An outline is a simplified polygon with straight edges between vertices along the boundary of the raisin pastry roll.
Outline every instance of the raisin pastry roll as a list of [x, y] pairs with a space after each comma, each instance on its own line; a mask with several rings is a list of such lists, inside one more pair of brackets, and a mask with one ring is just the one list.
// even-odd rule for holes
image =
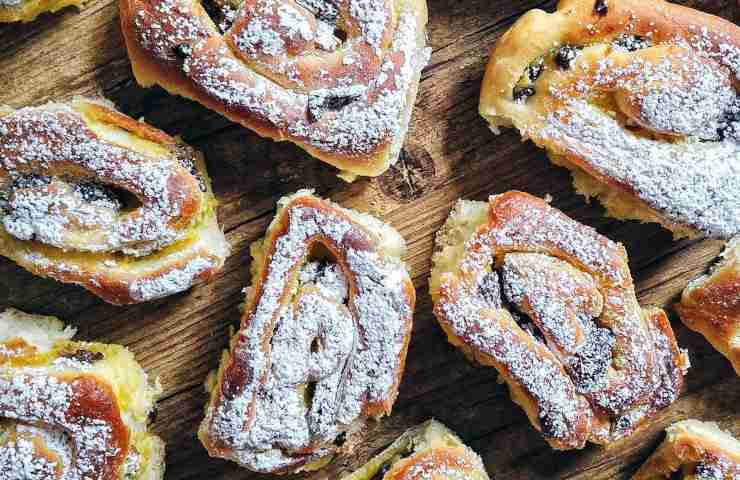
[[740, 233], [740, 101], [738, 94], [740, 71], [740, 28], [727, 20], [660, 0], [561, 0], [555, 13], [549, 14], [537, 9], [527, 13], [500, 39], [492, 54], [482, 85], [480, 112], [497, 132], [498, 126], [516, 127], [523, 137], [546, 149], [552, 162], [571, 170], [576, 190], [587, 198], [597, 197], [612, 217], [660, 223], [677, 237], [709, 236], [726, 240]]
[[404, 367], [416, 294], [401, 258], [406, 246], [396, 231], [372, 217], [346, 209], [312, 195], [308, 190], [280, 199], [277, 213], [264, 238], [252, 245], [252, 284], [247, 291], [246, 306], [238, 333], [232, 339], [230, 352], [225, 352], [218, 372], [210, 376], [207, 387], [212, 395], [198, 436], [211, 455], [229, 459], [252, 471], [271, 473], [315, 470], [325, 465], [335, 453], [350, 451], [356, 441], [356, 434], [371, 417], [377, 419], [391, 412]]
[[55, 12], [69, 6], [74, 6], [81, 8], [87, 0], [0, 0], [0, 23], [23, 22], [27, 22], [35, 20], [39, 15], [45, 12]]
[[122, 346], [72, 341], [75, 331], [55, 318], [31, 315], [12, 309], [0, 313], [0, 479], [74, 480], [160, 480], [164, 478], [164, 444], [160, 438], [148, 432], [147, 425], [161, 390], [157, 383], [152, 383], [129, 351]]
[[263, 136], [276, 140], [293, 142], [317, 158], [338, 168], [349, 182], [357, 175], [378, 176], [396, 161], [405, 136], [417, 91], [421, 69], [426, 65], [431, 51], [425, 46], [426, 0], [314, 0], [310, 1], [252, 0], [243, 1], [215, 0], [204, 2], [192, 0], [120, 0], [122, 29], [135, 77], [142, 86], [160, 85], [171, 93], [192, 99]]
[[0, 253], [35, 274], [82, 286], [106, 301], [115, 304], [137, 303], [167, 296], [190, 288], [195, 282], [207, 280], [220, 270], [230, 249], [217, 223], [215, 204], [202, 155], [160, 131], [120, 114], [107, 102], [77, 98], [69, 103], [0, 111]]
[[694, 280], [684, 291], [680, 303], [675, 307], [683, 323], [691, 329], [700, 333], [719, 351], [729, 359], [738, 375], [740, 375], [740, 236], [728, 243], [718, 264], [713, 267], [710, 273]]
[[446, 480], [489, 480], [489, 477], [479, 456], [469, 448], [452, 432], [439, 422], [430, 420], [405, 432], [392, 444], [362, 467], [353, 473], [342, 477], [340, 480], [416, 480], [423, 479]]
[[545, 201], [522, 192], [510, 192], [491, 197], [489, 202], [460, 201], [437, 236], [431, 283], [434, 311], [450, 342], [480, 364], [495, 367], [508, 385], [513, 400], [523, 408], [530, 421], [556, 450], [584, 448], [585, 443], [607, 444], [628, 435], [678, 397], [689, 358], [678, 347], [667, 316], [661, 309], [642, 309], [638, 303], [624, 248], [549, 206]]
[[714, 423], [691, 420], [679, 421], [666, 429], [666, 439], [632, 478], [632, 480], [658, 480], [662, 479], [707, 480], [737, 480], [740, 476], [740, 442], [728, 433], [722, 430]]

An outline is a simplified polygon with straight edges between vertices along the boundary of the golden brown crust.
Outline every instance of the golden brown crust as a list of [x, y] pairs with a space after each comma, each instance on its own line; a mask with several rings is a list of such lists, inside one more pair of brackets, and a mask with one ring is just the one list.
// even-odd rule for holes
[[[265, 238], [253, 245], [253, 281], [249, 291], [241, 328], [233, 340], [230, 354], [225, 355], [211, 391], [211, 400], [198, 435], [211, 455], [231, 459], [252, 470], [275, 473], [315, 469], [329, 459], [338, 448], [335, 440], [346, 433], [344, 448], [351, 448], [353, 434], [370, 417], [378, 418], [391, 412], [405, 363], [416, 293], [400, 258], [405, 246], [396, 232], [372, 218], [342, 208], [303, 191], [283, 199]], [[283, 430], [269, 434], [262, 428], [276, 417], [281, 418]], [[319, 260], [313, 259], [317, 251], [324, 251]]]
[[[0, 217], [0, 253], [37, 275], [47, 276], [62, 282], [79, 284], [110, 303], [123, 304], [150, 300], [186, 290], [194, 283], [208, 279], [220, 269], [228, 252], [228, 246], [216, 220], [215, 205], [202, 156], [162, 132], [125, 116], [106, 103], [76, 98], [70, 104], [51, 104], [41, 107], [12, 110], [0, 117], [0, 185], [5, 199]], [[123, 190], [136, 199], [130, 207], [112, 193], [110, 187]]]
[[719, 429], [716, 424], [694, 420], [684, 420], [668, 427], [666, 439], [631, 479], [636, 480], [655, 480], [671, 478], [701, 479], [708, 478], [719, 480], [734, 480], [740, 477], [740, 443], [729, 434]]
[[598, 197], [612, 216], [660, 223], [679, 236], [696, 236], [702, 233], [726, 239], [740, 232], [740, 203], [736, 195], [740, 178], [732, 166], [740, 154], [737, 120], [732, 115], [738, 105], [736, 76], [740, 69], [740, 29], [729, 21], [664, 1], [618, 0], [562, 0], [552, 15], [536, 9], [526, 14], [501, 38], [494, 49], [481, 88], [480, 113], [494, 126], [513, 126], [539, 146], [547, 149], [553, 162], [571, 169], [578, 191], [588, 197]]
[[[420, 72], [429, 57], [425, 46], [426, 0], [373, 0], [372, 13], [365, 19], [355, 19], [347, 1], [324, 6], [341, 12], [337, 27], [345, 30], [348, 37], [344, 47], [321, 45], [336, 40], [332, 34], [320, 33], [330, 25], [322, 15], [291, 3], [280, 7], [278, 2], [244, 1], [237, 11], [228, 7], [222, 13], [234, 23], [221, 31], [198, 2], [182, 0], [122, 0], [120, 4], [122, 28], [136, 80], [144, 86], [159, 84], [168, 91], [194, 100], [238, 123], [274, 140], [294, 142], [314, 156], [352, 175], [378, 176], [395, 162], [403, 140], [415, 98]], [[385, 21], [373, 16], [383, 12]]]
[[730, 360], [736, 372], [740, 375], [740, 237], [728, 244], [723, 255], [724, 259], [709, 274], [695, 280], [684, 290], [680, 303], [676, 307], [681, 319], [689, 328], [702, 334], [713, 346]]
[[[480, 363], [495, 367], [509, 386], [512, 399], [523, 408], [532, 423], [555, 449], [582, 448], [587, 441], [605, 445], [632, 433], [658, 411], [670, 405], [679, 394], [688, 360], [679, 349], [665, 313], [659, 309], [642, 309], [637, 302], [624, 248], [562, 214], [538, 198], [517, 191], [491, 197], [486, 217], [478, 212], [472, 221], [466, 218], [466, 209], [482, 210], [483, 206], [459, 204], [438, 237], [431, 282], [434, 311], [450, 342]], [[472, 222], [460, 233], [456, 231], [466, 220]]]
[[[163, 442], [146, 431], [146, 426], [158, 389], [149, 385], [146, 375], [127, 350], [120, 346], [66, 341], [67, 335], [56, 331], [62, 325], [56, 319], [29, 315], [10, 309], [0, 313], [0, 351], [5, 353], [0, 359], [0, 455], [0, 477], [5, 478], [21, 465], [34, 465], [34, 469], [26, 472], [31, 480], [98, 478], [102, 480], [162, 480], [164, 472]], [[17, 345], [26, 345], [22, 350], [17, 349]]]
[[425, 479], [444, 480], [489, 480], [489, 477], [479, 456], [469, 448], [451, 431], [434, 419], [404, 432], [393, 444], [377, 455], [361, 468], [351, 474], [341, 477], [341, 480], [421, 480]]

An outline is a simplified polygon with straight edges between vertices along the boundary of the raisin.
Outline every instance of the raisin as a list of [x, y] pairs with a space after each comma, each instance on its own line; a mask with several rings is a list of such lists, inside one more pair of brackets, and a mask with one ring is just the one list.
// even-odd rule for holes
[[530, 82], [535, 82], [541, 75], [544, 69], [544, 58], [540, 57], [529, 65], [527, 68], [527, 75]]
[[563, 45], [556, 52], [554, 60], [557, 65], [562, 69], [567, 70], [571, 68], [573, 62], [577, 56], [580, 50], [579, 48], [574, 46], [568, 45]]
[[347, 436], [346, 432], [340, 432], [333, 442], [335, 446], [340, 447], [341, 447], [345, 444], [347, 440]]
[[64, 358], [66, 358], [85, 364], [92, 364], [97, 361], [104, 359], [103, 353], [99, 352], [94, 352], [86, 350], [79, 349], [74, 352], [67, 352], [60, 355]]
[[327, 94], [325, 93], [309, 95], [308, 104], [308, 112], [312, 121], [317, 121], [325, 111], [338, 111], [342, 109], [361, 98], [362, 94], [359, 89], [352, 87], [345, 89], [341, 89], [341, 92]]
[[192, 55], [192, 48], [189, 44], [185, 43], [181, 43], [174, 47], [173, 51], [176, 57], [184, 60], [188, 58]]
[[499, 275], [495, 272], [490, 272], [483, 276], [478, 285], [478, 292], [492, 308], [502, 308], [502, 303], [501, 290], [499, 282]]
[[536, 91], [534, 87], [515, 87], [513, 91], [513, 99], [517, 102], [523, 103], [528, 98], [535, 95]]
[[608, 13], [608, 7], [607, 0], [596, 0], [594, 7], [594, 13], [598, 16], [603, 17], [607, 15]]

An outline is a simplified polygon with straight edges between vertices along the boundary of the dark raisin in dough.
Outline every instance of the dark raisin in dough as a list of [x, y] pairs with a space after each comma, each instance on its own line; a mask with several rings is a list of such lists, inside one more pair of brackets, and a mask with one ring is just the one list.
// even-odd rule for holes
[[524, 102], [528, 98], [535, 95], [536, 91], [533, 87], [515, 87], [513, 93], [513, 97], [515, 101], [520, 102]]
[[578, 54], [580, 49], [577, 47], [569, 45], [563, 45], [556, 52], [554, 60], [557, 66], [562, 69], [567, 70], [571, 68], [573, 62], [576, 58]]
[[530, 82], [535, 82], [541, 75], [544, 69], [544, 58], [540, 57], [529, 65], [527, 68], [527, 75]]
[[601, 17], [606, 16], [608, 13], [608, 7], [607, 0], [596, 0], [594, 7], [594, 13], [597, 15]]

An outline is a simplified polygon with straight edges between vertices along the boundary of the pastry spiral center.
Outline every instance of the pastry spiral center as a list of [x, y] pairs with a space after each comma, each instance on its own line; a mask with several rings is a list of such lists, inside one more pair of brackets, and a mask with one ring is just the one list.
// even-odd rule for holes
[[[353, 351], [356, 333], [353, 318], [345, 303], [348, 299], [348, 285], [339, 265], [312, 262], [305, 265], [300, 273], [297, 296], [282, 311], [272, 338], [271, 369], [257, 396], [254, 425], [250, 432], [250, 442], [256, 450], [268, 450], [276, 447], [298, 456], [306, 450], [332, 442], [339, 433], [338, 428], [347, 364]], [[284, 428], [275, 428], [279, 423]]]
[[[37, 113], [22, 111], [0, 119], [0, 135], [6, 138], [0, 147], [0, 223], [6, 232], [19, 240], [35, 241], [65, 250], [91, 252], [117, 252], [137, 256], [147, 255], [179, 240], [194, 221], [203, 201], [200, 180], [192, 173], [193, 165], [184, 165], [175, 149], [160, 156], [148, 156], [118, 146], [87, 126], [80, 115], [70, 110]], [[119, 142], [127, 134], [118, 131]]]
[[612, 361], [612, 349], [615, 341], [614, 336], [609, 329], [599, 327], [596, 323], [603, 310], [603, 298], [591, 276], [575, 268], [566, 262], [543, 254], [512, 253], [505, 256], [501, 271], [504, 295], [519, 311], [527, 315], [544, 338], [551, 351], [556, 354], [568, 371], [580, 393], [585, 393], [598, 390], [605, 385]]

